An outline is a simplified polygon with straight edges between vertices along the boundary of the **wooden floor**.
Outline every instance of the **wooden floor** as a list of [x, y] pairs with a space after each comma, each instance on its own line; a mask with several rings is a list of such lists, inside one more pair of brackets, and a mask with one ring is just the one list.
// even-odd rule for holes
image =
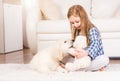
[[22, 63], [26, 64], [29, 63], [33, 56], [33, 54], [29, 52], [31, 51], [28, 49], [24, 49], [22, 50], [21, 50], [9, 53], [4, 54], [0, 54], [0, 64], [13, 63]]
[[[24, 50], [20, 50], [18, 51], [5, 54], [0, 54], [0, 64], [14, 63], [18, 63], [21, 64], [19, 63], [25, 64], [29, 63], [33, 56], [33, 55], [30, 51], [29, 49], [22, 49]], [[119, 64], [118, 63], [120, 64], [120, 59], [115, 60], [117, 59], [112, 60], [114, 59], [110, 59], [110, 63], [113, 64], [117, 64], [115, 63]]]

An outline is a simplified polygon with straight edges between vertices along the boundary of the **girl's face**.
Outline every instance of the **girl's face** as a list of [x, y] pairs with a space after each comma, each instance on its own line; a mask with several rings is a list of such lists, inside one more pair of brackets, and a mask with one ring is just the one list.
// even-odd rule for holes
[[78, 16], [70, 16], [69, 18], [70, 24], [71, 22], [72, 27], [79, 29], [80, 29], [80, 23], [81, 25], [80, 17]]

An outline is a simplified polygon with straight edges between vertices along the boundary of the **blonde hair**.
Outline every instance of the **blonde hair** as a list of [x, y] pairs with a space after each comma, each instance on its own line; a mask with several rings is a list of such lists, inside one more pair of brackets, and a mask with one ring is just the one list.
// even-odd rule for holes
[[[89, 19], [87, 14], [83, 7], [80, 5], [73, 5], [73, 6], [69, 8], [67, 16], [69, 18], [72, 16], [79, 16], [81, 21], [81, 26], [80, 24], [81, 28], [82, 28], [87, 40], [86, 41], [88, 46], [90, 42], [89, 37], [89, 32], [90, 28], [94, 26]], [[71, 27], [72, 40], [75, 40], [76, 36], [78, 35], [81, 30], [79, 29], [77, 29], [71, 26], [70, 29]]]

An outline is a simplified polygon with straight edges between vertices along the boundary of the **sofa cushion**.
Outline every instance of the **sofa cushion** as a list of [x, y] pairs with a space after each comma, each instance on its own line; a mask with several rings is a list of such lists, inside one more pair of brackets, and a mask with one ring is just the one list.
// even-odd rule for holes
[[71, 39], [71, 34], [69, 33], [56, 33], [52, 34], [54, 33], [50, 34], [49, 33], [47, 34], [38, 34], [38, 49], [41, 50], [44, 48], [55, 44], [56, 40], [62, 40], [60, 39], [69, 40]]
[[67, 18], [67, 12], [69, 8], [70, 7], [75, 4], [79, 4], [83, 6], [88, 14], [89, 17], [90, 15], [90, 8], [91, 4], [90, 6], [90, 0], [41, 0], [41, 5], [40, 3], [41, 7], [41, 10], [44, 15], [45, 19], [53, 19], [51, 20], [56, 19], [58, 19], [63, 18], [61, 19], [66, 18]]
[[68, 10], [72, 5], [76, 4], [79, 4], [83, 6], [88, 14], [89, 16], [90, 14], [90, 8], [91, 4], [90, 6], [90, 0], [53, 0], [56, 4], [56, 6], [57, 4], [59, 8], [62, 13], [64, 19], [65, 17], [66, 19]]
[[55, 33], [53, 34], [58, 33], [66, 33], [70, 32], [70, 25], [68, 20], [66, 19], [62, 20], [41, 20], [37, 25], [37, 33], [45, 33], [43, 34], [50, 33]]
[[41, 2], [40, 7], [42, 12], [45, 19], [49, 19], [53, 20], [62, 18], [62, 15], [60, 10], [56, 4], [55, 4], [53, 0], [41, 0], [40, 4]]
[[118, 38], [114, 39], [116, 38], [106, 39], [101, 40], [103, 41], [103, 46], [105, 55], [108, 55], [110, 57], [120, 57], [120, 56], [119, 52], [120, 54], [120, 48], [119, 50], [120, 46], [120, 37]]
[[101, 35], [102, 39], [120, 39], [120, 32], [101, 32]]
[[[66, 19], [62, 20], [41, 20], [37, 25], [37, 32], [40, 33], [66, 33], [70, 32], [70, 25], [68, 20]], [[120, 19], [91, 19], [91, 20], [96, 27], [98, 27], [101, 32], [120, 32]]]
[[118, 19], [112, 18], [114, 19], [110, 18], [112, 19], [91, 19], [91, 20], [96, 27], [98, 27], [101, 32], [120, 32], [120, 19]]
[[[94, 18], [102, 18], [103, 19], [103, 18], [110, 18], [110, 17], [115, 17], [116, 12], [119, 10], [118, 8], [119, 8], [120, 6], [119, 6], [120, 5], [120, 0], [114, 0], [114, 1], [113, 0], [92, 0], [92, 17], [94, 17]], [[118, 9], [118, 10], [117, 10]], [[120, 15], [120, 14], [119, 15]]]

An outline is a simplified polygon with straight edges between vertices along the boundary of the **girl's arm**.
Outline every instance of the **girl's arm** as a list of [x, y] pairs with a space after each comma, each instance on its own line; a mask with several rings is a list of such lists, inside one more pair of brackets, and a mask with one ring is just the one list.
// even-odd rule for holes
[[94, 59], [96, 59], [94, 58], [101, 54], [104, 54], [102, 45], [102, 41], [100, 37], [100, 35], [97, 29], [96, 28], [92, 28], [90, 31], [89, 37], [90, 39], [90, 44], [86, 49], [86, 50], [91, 58]]

